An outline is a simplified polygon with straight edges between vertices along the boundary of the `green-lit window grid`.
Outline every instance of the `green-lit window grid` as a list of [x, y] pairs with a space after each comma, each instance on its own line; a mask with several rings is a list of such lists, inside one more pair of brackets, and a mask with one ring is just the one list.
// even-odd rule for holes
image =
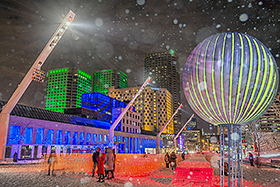
[[66, 97], [67, 85], [67, 81], [68, 69], [66, 68], [62, 69], [56, 70], [51, 70], [48, 74], [47, 96], [46, 101], [46, 110], [47, 110], [64, 113], [63, 112], [65, 111], [62, 109], [66, 108]]

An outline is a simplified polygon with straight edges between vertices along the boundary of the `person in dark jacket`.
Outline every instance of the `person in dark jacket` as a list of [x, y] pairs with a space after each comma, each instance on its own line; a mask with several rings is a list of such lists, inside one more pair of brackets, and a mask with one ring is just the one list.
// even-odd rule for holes
[[172, 170], [175, 170], [176, 166], [176, 162], [177, 156], [175, 153], [176, 152], [172, 152], [170, 155], [170, 159], [169, 159]]
[[181, 156], [184, 161], [185, 159], [185, 152], [183, 152]]
[[13, 162], [17, 162], [18, 158], [18, 155], [16, 151], [13, 156]]
[[169, 168], [169, 156], [168, 152], [167, 152], [164, 158], [165, 159], [166, 167], [167, 168]]
[[253, 154], [251, 153], [249, 153], [249, 159], [251, 166], [255, 167], [254, 166], [254, 161]]
[[94, 163], [92, 172], [92, 176], [93, 178], [95, 173], [96, 167], [98, 167], [98, 161], [99, 153], [101, 149], [99, 147], [95, 150], [97, 151], [93, 153], [92, 158], [93, 163]]

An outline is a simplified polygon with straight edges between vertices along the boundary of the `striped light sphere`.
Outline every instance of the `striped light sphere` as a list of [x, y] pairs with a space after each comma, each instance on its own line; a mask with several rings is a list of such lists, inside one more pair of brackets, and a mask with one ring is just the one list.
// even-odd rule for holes
[[220, 33], [212, 36], [206, 39], [202, 42], [192, 51], [185, 64], [183, 74], [183, 87], [186, 98], [192, 109], [203, 119], [208, 122], [216, 125], [223, 124], [237, 124], [242, 125], [253, 121], [259, 118], [270, 106], [273, 101], [278, 89], [278, 72], [275, 60], [268, 49], [259, 41], [255, 38], [246, 34], [233, 32], [235, 33]]

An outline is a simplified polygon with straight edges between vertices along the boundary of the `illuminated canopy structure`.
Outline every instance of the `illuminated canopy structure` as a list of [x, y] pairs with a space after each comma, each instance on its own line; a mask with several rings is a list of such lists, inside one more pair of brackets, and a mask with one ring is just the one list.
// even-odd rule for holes
[[278, 86], [278, 73], [275, 61], [269, 50], [258, 40], [248, 35], [240, 33], [221, 33], [212, 36], [206, 39], [197, 46], [192, 52], [188, 58], [184, 68], [183, 77], [183, 86], [185, 95], [192, 109], [203, 119], [208, 122], [216, 125], [223, 124], [245, 124], [257, 119], [269, 108], [277, 92]]
[[232, 184], [243, 186], [242, 152], [242, 136], [241, 125], [252, 122], [257, 119], [269, 108], [277, 93], [278, 85], [278, 70], [274, 59], [269, 50], [258, 40], [246, 34], [233, 32], [235, 33], [220, 33], [207, 38], [194, 49], [188, 58], [183, 71], [183, 84], [184, 92], [190, 106], [201, 118], [210, 123], [220, 126], [220, 185], [224, 186], [225, 178], [225, 171], [224, 167], [227, 163], [229, 169], [228, 175], [233, 177], [228, 177], [228, 187]]

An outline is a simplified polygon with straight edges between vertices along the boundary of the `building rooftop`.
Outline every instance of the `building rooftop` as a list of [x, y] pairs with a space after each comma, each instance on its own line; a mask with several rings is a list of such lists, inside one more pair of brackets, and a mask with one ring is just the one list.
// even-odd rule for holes
[[[77, 116], [66, 114], [55, 112], [50, 111], [43, 109], [28, 106], [17, 104], [14, 108], [11, 113], [11, 115], [29, 118], [44, 120], [49, 121], [53, 121], [58, 122], [71, 124], [78, 125], [95, 127], [99, 128], [108, 129], [110, 128], [111, 124], [107, 122], [97, 120], [89, 119]], [[4, 101], [0, 101], [0, 111], [2, 111], [2, 107], [7, 103]]]

